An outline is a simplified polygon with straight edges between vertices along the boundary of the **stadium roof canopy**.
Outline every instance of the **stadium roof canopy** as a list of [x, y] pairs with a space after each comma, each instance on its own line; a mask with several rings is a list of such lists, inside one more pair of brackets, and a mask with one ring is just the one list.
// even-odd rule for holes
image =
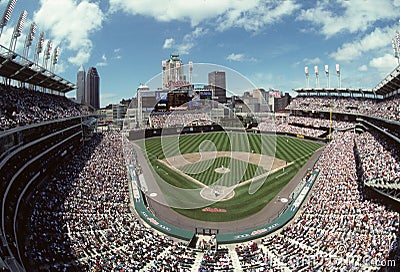
[[400, 89], [400, 66], [398, 66], [375, 87], [372, 90], [383, 96], [387, 96], [391, 94]]
[[362, 97], [377, 97], [378, 93], [370, 89], [362, 89], [342, 88], [298, 88], [292, 90], [294, 91], [301, 95], [307, 95], [328, 96], [341, 96]]
[[58, 76], [52, 72], [41, 66], [4, 47], [5, 46], [0, 45], [0, 76], [6, 78], [15, 80], [21, 82], [30, 84], [48, 89], [62, 93], [66, 93], [72, 90], [76, 89], [76, 85]]

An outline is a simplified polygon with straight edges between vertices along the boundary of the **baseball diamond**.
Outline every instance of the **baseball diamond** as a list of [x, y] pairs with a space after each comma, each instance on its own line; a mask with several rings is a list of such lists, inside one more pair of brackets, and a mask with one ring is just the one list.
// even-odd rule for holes
[[[243, 219], [259, 212], [272, 200], [276, 197], [322, 144], [290, 137], [242, 133], [223, 132], [219, 133], [180, 135], [178, 141], [180, 150], [168, 151], [174, 149], [169, 145], [174, 141], [173, 137], [155, 138], [146, 139], [144, 144], [140, 143], [146, 154], [151, 173], [146, 180], [147, 186], [154, 188], [158, 187], [166, 202], [172, 207], [174, 211], [188, 218], [208, 222], [223, 222], [239, 220]], [[192, 203], [203, 203], [201, 199], [211, 200], [203, 207], [185, 208], [185, 201]], [[223, 213], [208, 212], [214, 209], [227, 211]], [[260, 187], [254, 192], [250, 193], [252, 186]], [[179, 188], [179, 192], [171, 190], [171, 186]], [[190, 191], [190, 193], [182, 193], [182, 189]], [[155, 185], [148, 185], [155, 180]], [[154, 192], [149, 190], [148, 194]]]

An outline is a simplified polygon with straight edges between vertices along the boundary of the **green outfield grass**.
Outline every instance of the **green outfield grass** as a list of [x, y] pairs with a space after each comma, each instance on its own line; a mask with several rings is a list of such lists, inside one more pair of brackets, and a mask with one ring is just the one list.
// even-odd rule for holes
[[[229, 187], [250, 179], [256, 175], [258, 175], [268, 172], [261, 167], [239, 160], [228, 157], [219, 157], [214, 160], [208, 161], [203, 161], [191, 164], [186, 165], [180, 168], [183, 172], [188, 173], [195, 173], [193, 174], [189, 174], [190, 176], [207, 185], [211, 185], [215, 183], [225, 186]], [[227, 173], [223, 174], [217, 173], [214, 169], [222, 167], [232, 169]]]
[[[259, 211], [277, 195], [322, 144], [289, 137], [254, 134], [230, 134], [222, 132], [217, 133], [184, 135], [172, 137], [163, 137], [162, 142], [163, 148], [161, 148], [161, 138], [150, 138], [145, 141], [145, 151], [154, 171], [162, 178], [163, 182], [157, 176], [156, 180], [162, 190], [166, 189], [166, 199], [175, 205], [179, 203], [184, 207], [186, 203], [196, 202], [196, 198], [201, 198], [200, 194], [175, 194], [166, 188], [166, 183], [184, 189], [194, 189], [203, 188], [198, 184], [194, 183], [157, 160], [165, 158], [166, 153], [168, 157], [172, 154], [182, 154], [199, 152], [199, 149], [226, 151], [242, 151], [274, 156], [289, 163], [284, 169], [271, 174], [262, 180], [264, 184], [253, 194], [249, 194], [249, 184], [235, 188], [235, 196], [231, 199], [210, 205], [211, 208], [219, 208], [227, 211], [220, 213], [203, 212], [202, 208], [194, 209], [174, 209], [178, 212], [188, 217], [200, 220], [220, 222], [242, 219]], [[198, 173], [190, 175], [208, 186], [223, 175], [213, 170], [223, 165], [232, 169], [240, 169], [240, 176], [235, 184], [250, 178], [258, 167], [257, 176], [260, 172], [260, 167], [227, 157], [217, 158], [208, 168]], [[206, 162], [200, 162], [185, 166], [180, 170], [194, 172], [203, 167], [199, 164]], [[178, 140], [179, 148], [170, 144]], [[237, 178], [232, 170], [229, 174], [233, 178]], [[230, 180], [227, 185], [232, 184]]]

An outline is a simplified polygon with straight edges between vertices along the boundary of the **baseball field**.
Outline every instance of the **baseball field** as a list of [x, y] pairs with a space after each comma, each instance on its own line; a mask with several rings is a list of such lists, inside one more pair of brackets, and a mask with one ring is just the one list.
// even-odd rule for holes
[[[284, 187], [322, 144], [301, 139], [289, 137], [247, 133], [222, 132], [218, 133], [196, 134], [151, 138], [147, 139], [141, 145], [146, 154], [157, 183], [161, 190], [165, 193], [166, 201], [172, 203], [172, 207], [181, 214], [194, 219], [205, 221], [222, 222], [238, 220], [256, 213], [277, 196]], [[205, 199], [209, 201], [207, 206], [191, 208], [188, 203], [200, 203]], [[171, 187], [180, 189], [172, 192]]]

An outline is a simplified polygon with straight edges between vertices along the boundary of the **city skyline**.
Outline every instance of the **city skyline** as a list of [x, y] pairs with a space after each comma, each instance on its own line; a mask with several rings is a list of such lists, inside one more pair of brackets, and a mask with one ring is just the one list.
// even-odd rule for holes
[[[13, 29], [21, 12], [26, 9], [28, 14], [22, 33], [16, 44], [16, 52], [22, 54], [23, 43], [33, 20], [37, 25], [37, 32], [28, 56], [31, 60], [40, 31], [45, 33], [45, 42], [51, 39], [55, 49], [58, 45], [61, 50], [55, 73], [75, 83], [79, 67], [96, 67], [102, 79], [100, 83], [100, 102], [102, 107], [134, 96], [138, 86], [161, 73], [161, 61], [169, 59], [171, 54], [178, 54], [185, 65], [189, 63], [210, 63], [227, 67], [236, 71], [246, 77], [257, 87], [266, 89], [270, 88], [293, 94], [292, 89], [306, 87], [305, 66], [310, 70], [309, 81], [310, 87], [316, 87], [314, 67], [319, 67], [319, 86], [326, 87], [325, 64], [329, 67], [331, 87], [337, 87], [335, 65], [339, 63], [341, 70], [341, 86], [351, 88], [372, 88], [398, 65], [393, 53], [391, 41], [399, 27], [400, 2], [393, 0], [372, 1], [368, 0], [303, 2], [291, 0], [281, 1], [210, 1], [206, 0], [180, 1], [140, 1], [114, 0], [87, 1], [67, 0], [42, 0], [38, 1], [18, 0], [8, 23], [4, 28], [0, 40], [0, 44], [8, 48]], [[3, 13], [8, 1], [1, 1], [0, 14]], [[76, 97], [76, 92], [68, 92], [67, 97]]]

